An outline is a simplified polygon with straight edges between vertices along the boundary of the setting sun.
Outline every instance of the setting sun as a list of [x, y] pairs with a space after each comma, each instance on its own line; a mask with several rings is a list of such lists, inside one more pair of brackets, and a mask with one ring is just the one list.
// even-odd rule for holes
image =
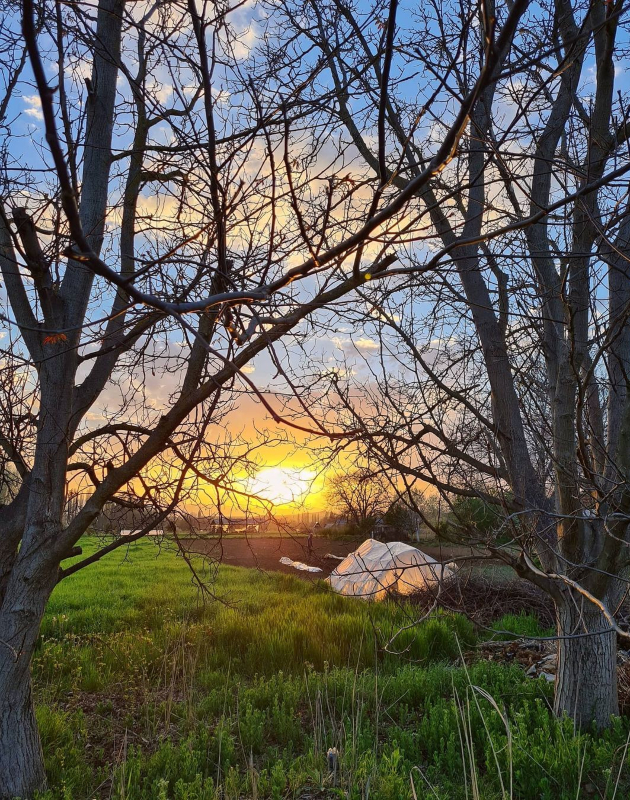
[[312, 484], [317, 474], [312, 470], [295, 468], [275, 467], [261, 469], [249, 483], [248, 491], [262, 499], [270, 501], [275, 505], [285, 505], [300, 502], [312, 488]]

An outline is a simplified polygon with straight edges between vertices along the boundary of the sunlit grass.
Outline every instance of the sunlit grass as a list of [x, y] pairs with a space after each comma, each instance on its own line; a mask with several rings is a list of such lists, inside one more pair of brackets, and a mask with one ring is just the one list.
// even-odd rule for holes
[[[387, 799], [412, 797], [411, 779], [418, 797], [473, 798], [473, 784], [482, 798], [504, 797], [512, 772], [515, 798], [573, 798], [581, 796], [579, 767], [583, 761], [582, 784], [591, 783], [603, 797], [612, 797], [628, 728], [621, 720], [604, 736], [574, 736], [569, 723], [558, 723], [549, 713], [550, 687], [541, 681], [527, 679], [519, 668], [484, 662], [462, 668], [459, 649], [471, 651], [477, 639], [469, 622], [459, 615], [440, 615], [404, 632], [394, 643], [401, 655], [385, 654], [382, 647], [409, 619], [406, 611], [391, 603], [371, 604], [334, 595], [324, 584], [309, 584], [291, 576], [221, 566], [211, 589], [220, 600], [203, 602], [185, 563], [171, 552], [159, 554], [153, 541], [131, 545], [124, 560], [120, 552], [61, 583], [51, 600], [34, 666], [40, 720], [50, 783], [49, 798], [113, 797], [134, 800], [161, 798], [337, 797]], [[337, 775], [328, 776], [325, 751], [334, 746], [340, 751]], [[513, 746], [508, 749], [505, 719], [474, 687], [482, 687], [506, 713]], [[525, 632], [536, 632], [532, 618], [519, 621]], [[629, 796], [624, 771], [618, 795]], [[83, 550], [89, 554], [94, 543], [86, 539]]]

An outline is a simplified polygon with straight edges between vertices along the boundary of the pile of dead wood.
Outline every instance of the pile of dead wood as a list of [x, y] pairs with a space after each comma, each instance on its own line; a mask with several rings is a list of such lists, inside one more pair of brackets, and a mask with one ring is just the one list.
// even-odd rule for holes
[[[479, 660], [484, 660], [517, 665], [522, 668], [527, 676], [534, 679], [539, 678], [551, 683], [555, 682], [557, 667], [557, 651], [556, 642], [551, 640], [520, 639], [508, 642], [504, 641], [486, 641], [466, 652], [465, 659], [469, 663]], [[626, 714], [630, 712], [630, 650], [618, 649], [617, 656], [618, 690], [620, 710]]]
[[518, 615], [522, 613], [534, 615], [542, 627], [552, 627], [555, 623], [553, 603], [547, 594], [532, 584], [522, 580], [496, 581], [474, 573], [464, 573], [461, 569], [453, 578], [441, 586], [439, 591], [424, 591], [411, 596], [411, 601], [422, 609], [427, 611], [436, 605], [441, 608], [461, 613], [480, 626], [487, 626], [506, 614]]

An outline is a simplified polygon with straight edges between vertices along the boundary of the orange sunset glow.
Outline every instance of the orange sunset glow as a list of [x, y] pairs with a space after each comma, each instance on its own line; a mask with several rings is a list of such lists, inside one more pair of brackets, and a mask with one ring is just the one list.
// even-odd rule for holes
[[324, 478], [314, 470], [308, 468], [274, 466], [261, 468], [255, 476], [246, 482], [246, 491], [266, 501], [272, 502], [274, 506], [286, 510], [305, 507], [313, 508], [321, 506]]

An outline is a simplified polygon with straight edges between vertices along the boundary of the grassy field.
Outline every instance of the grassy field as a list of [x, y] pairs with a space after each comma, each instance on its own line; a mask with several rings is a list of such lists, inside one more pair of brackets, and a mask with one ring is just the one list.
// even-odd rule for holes
[[[66, 580], [56, 589], [47, 612], [34, 665], [36, 695], [50, 787], [45, 798], [118, 798], [128, 800], [198, 800], [214, 798], [349, 798], [353, 800], [413, 798], [624, 798], [630, 796], [627, 740], [630, 724], [620, 718], [606, 734], [574, 734], [570, 724], [554, 720], [549, 712], [551, 689], [544, 681], [527, 679], [519, 668], [481, 661], [464, 667], [459, 652], [473, 650], [477, 640], [472, 626], [463, 617], [440, 615], [400, 633], [386, 654], [383, 646], [411, 620], [405, 610], [389, 603], [374, 605], [333, 595], [324, 583], [308, 584], [290, 576], [226, 567], [205, 574], [217, 599], [201, 597], [183, 560], [170, 552], [158, 552], [154, 542], [137, 543]], [[329, 775], [325, 755], [331, 746], [339, 751], [337, 772]], [[531, 618], [506, 622], [531, 630]], [[83, 543], [84, 554], [93, 548], [89, 540]]]

